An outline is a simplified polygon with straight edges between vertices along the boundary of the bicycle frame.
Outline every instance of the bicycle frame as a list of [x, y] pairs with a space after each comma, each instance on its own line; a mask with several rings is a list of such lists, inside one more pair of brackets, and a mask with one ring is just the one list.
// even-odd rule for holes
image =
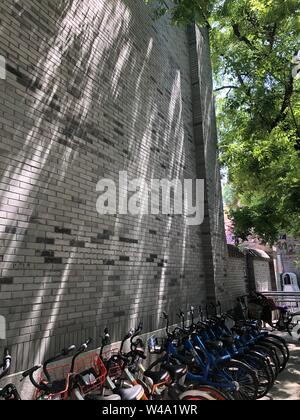
[[[142, 326], [141, 323], [136, 330], [131, 329], [129, 333], [123, 338], [118, 355], [113, 356], [116, 360], [119, 359], [124, 363], [128, 363], [126, 356], [122, 354], [123, 347], [127, 340], [131, 339], [131, 344], [132, 346], [132, 341], [141, 331]], [[143, 381], [139, 381], [130, 371], [127, 365], [125, 365], [122, 370], [123, 374], [128, 381], [131, 386], [141, 385], [144, 389], [147, 389], [147, 385]], [[109, 344], [109, 335], [107, 327], [105, 330], [105, 336], [102, 342], [102, 346], [100, 350], [100, 354], [99, 356], [103, 361], [103, 351], [105, 346]], [[113, 392], [117, 387], [112, 379], [109, 375], [109, 367], [107, 372], [106, 382], [109, 387]], [[145, 392], [141, 399], [142, 400], [148, 400]], [[110, 360], [104, 361], [108, 367], [109, 366]]]
[[[206, 349], [203, 343], [199, 337], [195, 336], [196, 343], [199, 345], [199, 349], [203, 352], [207, 359], [207, 363], [203, 363], [203, 361], [199, 355], [193, 343], [189, 338], [185, 339], [184, 347], [186, 351], [193, 355], [195, 359], [196, 363], [202, 370], [203, 374], [196, 375], [188, 371], [187, 378], [188, 382], [196, 383], [216, 387], [226, 391], [236, 391], [236, 385], [223, 376], [222, 378], [222, 382], [214, 382], [210, 380], [210, 374], [213, 368], [219, 366], [217, 365], [221, 363], [231, 359], [230, 355], [224, 356], [218, 360], [210, 353]], [[183, 357], [178, 353], [177, 349], [173, 344], [171, 340], [168, 340], [166, 352], [167, 353], [166, 357], [169, 361], [170, 356], [175, 358], [179, 360]]]
[[[9, 384], [2, 389], [0, 387], [0, 398], [1, 398], [5, 400], [21, 400], [21, 398], [16, 387], [13, 384]], [[8, 349], [5, 349], [4, 351], [3, 362], [1, 366], [0, 364], [0, 380], [7, 376], [10, 370], [11, 364], [11, 357], [10, 353]]]

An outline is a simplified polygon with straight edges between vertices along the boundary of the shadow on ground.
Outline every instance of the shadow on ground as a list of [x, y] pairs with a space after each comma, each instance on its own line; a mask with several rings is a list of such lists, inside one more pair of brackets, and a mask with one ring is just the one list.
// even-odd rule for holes
[[269, 396], [264, 399], [271, 400], [300, 400], [300, 342], [298, 336], [293, 335], [293, 337], [285, 336], [283, 337], [289, 342], [290, 354], [290, 360], [288, 365], [284, 372], [280, 374], [277, 382]]

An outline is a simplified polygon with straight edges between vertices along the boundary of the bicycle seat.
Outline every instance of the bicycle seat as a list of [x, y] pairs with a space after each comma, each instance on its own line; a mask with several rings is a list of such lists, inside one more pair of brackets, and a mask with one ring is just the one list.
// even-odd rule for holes
[[176, 382], [180, 379], [187, 374], [188, 371], [187, 366], [181, 365], [167, 365], [166, 364], [165, 369], [167, 369], [171, 376], [174, 382]]
[[176, 359], [175, 360], [179, 362], [183, 365], [187, 365], [189, 366], [194, 364], [195, 362], [195, 357], [192, 355], [188, 355], [190, 354], [182, 355], [178, 354], [172, 358]]
[[120, 396], [122, 400], [128, 400], [126, 401], [136, 400], [140, 400], [144, 394], [144, 390], [142, 386], [141, 385], [137, 385], [133, 387], [128, 389], [121, 388], [115, 391], [116, 394]]
[[171, 379], [168, 371], [166, 370], [162, 370], [158, 372], [146, 371], [144, 374], [144, 375], [152, 380], [154, 385], [156, 385], [167, 382]]
[[223, 342], [219, 340], [214, 341], [208, 340], [205, 343], [205, 347], [210, 351], [221, 350], [223, 347]]

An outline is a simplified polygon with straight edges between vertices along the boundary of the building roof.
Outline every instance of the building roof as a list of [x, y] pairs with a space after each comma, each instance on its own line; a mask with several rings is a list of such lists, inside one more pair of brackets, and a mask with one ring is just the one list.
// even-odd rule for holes
[[227, 247], [228, 247], [228, 251], [229, 257], [234, 258], [244, 258], [245, 256], [245, 255], [239, 248], [234, 245], [228, 244]]
[[229, 257], [234, 258], [243, 258], [246, 256], [244, 255], [249, 255], [253, 257], [254, 258], [260, 259], [269, 260], [271, 259], [269, 255], [264, 251], [259, 249], [246, 248], [246, 247], [242, 249], [228, 243], [227, 248], [228, 246], [228, 251]]
[[266, 259], [270, 260], [270, 256], [264, 251], [259, 249], [255, 249], [245, 248], [245, 253], [254, 257], [255, 258]]

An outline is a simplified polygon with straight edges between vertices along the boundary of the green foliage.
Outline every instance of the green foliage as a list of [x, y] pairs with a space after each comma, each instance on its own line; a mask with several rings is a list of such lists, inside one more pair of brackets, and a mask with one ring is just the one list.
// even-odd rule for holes
[[234, 188], [239, 206], [233, 206], [231, 212], [236, 228], [236, 236], [244, 240], [250, 232], [257, 234], [266, 242], [275, 242], [280, 232], [300, 233], [300, 162], [299, 158], [300, 120], [299, 81], [292, 79], [292, 57], [299, 48], [300, 30], [299, 21], [300, 5], [298, 1], [266, 0], [230, 0], [224, 2], [224, 8], [218, 15], [216, 24], [211, 32], [214, 66], [218, 83], [225, 79], [230, 88], [225, 88], [217, 101], [218, 106], [221, 161], [228, 168], [230, 181]]
[[154, 4], [156, 8], [156, 13], [158, 17], [168, 13], [172, 19], [175, 24], [184, 24], [190, 22], [197, 22], [202, 25], [207, 24], [212, 12], [216, 2], [213, 0], [175, 0], [171, 1], [159, 0], [144, 0], [146, 4]]
[[[300, 79], [296, 80], [292, 76], [292, 60], [294, 55], [300, 48], [300, 0], [225, 0], [221, 1], [173, 0], [169, 9], [165, 6], [164, 13], [170, 13], [175, 23], [199, 22], [202, 26], [205, 22], [210, 28], [212, 51], [212, 58], [217, 88], [216, 89], [221, 162], [228, 170], [231, 193], [230, 201], [231, 213], [235, 223], [237, 237], [244, 239], [251, 233], [258, 235], [266, 242], [274, 242], [281, 232], [300, 234]], [[160, 5], [165, 5], [165, 1], [160, 1]]]

